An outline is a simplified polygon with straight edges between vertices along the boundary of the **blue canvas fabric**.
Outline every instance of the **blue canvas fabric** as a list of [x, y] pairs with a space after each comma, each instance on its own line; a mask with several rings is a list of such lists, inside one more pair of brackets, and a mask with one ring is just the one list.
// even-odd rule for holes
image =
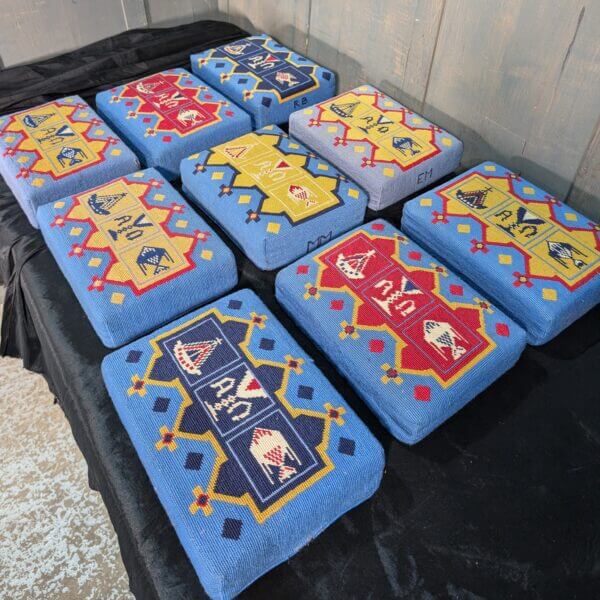
[[97, 110], [136, 151], [144, 166], [157, 168], [170, 181], [179, 176], [179, 162], [190, 154], [224, 142], [251, 130], [251, 120], [248, 114], [221, 94], [184, 69], [177, 68], [164, 71], [124, 85], [101, 92], [96, 97]]
[[363, 221], [367, 199], [365, 192], [326, 161], [286, 134], [276, 126], [268, 126], [253, 133], [245, 135], [207, 151], [192, 155], [181, 163], [181, 177], [186, 194], [222, 226], [250, 259], [260, 268], [265, 270], [277, 268], [310, 251]]
[[91, 190], [44, 205], [38, 209], [38, 218], [44, 239], [99, 337], [107, 347], [117, 347], [230, 290], [237, 282], [237, 270], [233, 254], [213, 230], [195, 212], [172, 186], [153, 168], [130, 174]]
[[33, 227], [37, 228], [36, 211], [38, 206], [90, 188], [135, 170], [139, 167], [139, 161], [131, 150], [79, 96], [69, 96], [34, 108], [0, 117], [0, 173], [10, 188]]
[[463, 145], [457, 138], [396, 101], [370, 85], [362, 85], [334, 98], [294, 112], [289, 119], [289, 132], [332, 163], [362, 186], [369, 195], [369, 209], [380, 210], [403, 199], [456, 169], [462, 157]]
[[202, 79], [223, 93], [252, 115], [254, 128], [258, 129], [270, 124], [281, 124], [286, 122], [293, 111], [327, 99], [335, 94], [336, 84], [334, 73], [285, 47], [265, 33], [241, 39], [191, 56], [192, 70]]
[[548, 341], [600, 302], [600, 226], [522, 177], [493, 162], [484, 162], [446, 183], [409, 202], [404, 208], [402, 229], [473, 282], [527, 330], [529, 344], [539, 345]]
[[525, 331], [458, 277], [386, 221], [377, 220], [356, 229], [283, 269], [276, 277], [276, 297], [303, 330], [324, 352], [394, 436], [408, 444], [417, 443], [514, 365], [525, 346]]
[[223, 600], [234, 596], [267, 571], [286, 560], [347, 511], [371, 496], [380, 484], [384, 463], [383, 449], [306, 354], [252, 291], [243, 289], [217, 301], [107, 356], [102, 365], [103, 377], [112, 400], [166, 512], [209, 597]]

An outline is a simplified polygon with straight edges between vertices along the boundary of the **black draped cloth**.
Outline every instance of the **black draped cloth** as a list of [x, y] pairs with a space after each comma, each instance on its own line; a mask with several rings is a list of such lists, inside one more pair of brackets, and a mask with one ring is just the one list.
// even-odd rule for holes
[[[322, 354], [304, 337], [274, 301], [273, 275], [260, 272], [232, 246], [239, 264], [240, 286], [254, 289], [300, 342], [385, 446], [387, 466], [381, 487], [372, 499], [350, 512], [290, 560], [256, 582], [242, 596], [248, 598], [459, 598], [591, 598], [600, 596], [600, 312], [597, 308], [545, 347], [529, 347], [514, 368], [415, 448], [399, 444], [386, 433]], [[117, 533], [132, 591], [139, 600], [200, 598], [205, 595], [106, 393], [99, 366], [107, 350], [100, 343], [39, 234], [30, 227], [9, 190], [0, 179], [0, 276], [7, 287], [2, 330], [2, 353], [22, 357], [26, 367], [43, 374], [71, 424], [73, 434], [88, 463], [90, 486], [101, 493]], [[205, 21], [174, 28], [130, 31], [59, 57], [0, 72], [0, 115], [76, 92], [90, 102], [98, 90], [170, 67], [187, 65], [189, 54], [245, 35], [241, 29], [226, 23]], [[384, 216], [399, 225], [401, 208], [392, 208]]]

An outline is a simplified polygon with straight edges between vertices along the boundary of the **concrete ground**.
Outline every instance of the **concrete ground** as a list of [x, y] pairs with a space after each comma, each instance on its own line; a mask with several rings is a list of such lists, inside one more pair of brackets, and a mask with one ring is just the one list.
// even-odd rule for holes
[[72, 436], [70, 427], [61, 409], [53, 403], [53, 398], [43, 378], [22, 368], [20, 359], [0, 358], [0, 414], [2, 418], [0, 440], [0, 599], [66, 599], [77, 598], [110, 600], [134, 598], [128, 591], [128, 579], [123, 566], [115, 533], [100, 495], [88, 487], [86, 464]]

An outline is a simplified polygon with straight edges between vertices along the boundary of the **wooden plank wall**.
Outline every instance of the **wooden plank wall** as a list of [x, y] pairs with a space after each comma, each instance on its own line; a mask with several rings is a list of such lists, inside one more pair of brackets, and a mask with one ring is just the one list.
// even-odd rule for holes
[[219, 8], [234, 22], [247, 28], [271, 33], [337, 72], [340, 91], [368, 81], [459, 136], [465, 142], [464, 168], [486, 159], [497, 160], [516, 170], [561, 199], [565, 199], [592, 218], [600, 220], [600, 3], [583, 0], [407, 0], [286, 0], [219, 0]]
[[600, 222], [600, 14], [600, 2], [588, 0], [221, 0], [1, 0], [0, 5], [0, 65], [8, 66], [70, 49], [123, 30], [143, 26], [165, 26], [201, 18], [225, 18], [251, 31], [265, 31], [337, 72], [340, 91], [369, 81], [459, 136], [465, 143], [464, 168], [484, 159], [493, 159], [514, 168], [562, 199], [568, 197], [570, 203]]

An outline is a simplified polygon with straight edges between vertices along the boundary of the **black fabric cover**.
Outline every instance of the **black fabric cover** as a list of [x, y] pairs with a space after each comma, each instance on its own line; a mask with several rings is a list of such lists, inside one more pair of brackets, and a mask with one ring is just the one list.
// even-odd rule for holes
[[[259, 580], [241, 596], [248, 598], [460, 598], [591, 598], [600, 596], [600, 539], [597, 526], [600, 513], [600, 403], [600, 309], [594, 310], [549, 344], [539, 348], [528, 347], [517, 366], [421, 443], [408, 448], [389, 437], [330, 364], [291, 322], [273, 298], [273, 275], [260, 272], [230, 243], [241, 271], [239, 287], [253, 288], [295, 336], [377, 436], [386, 448], [387, 467], [381, 488], [371, 500], [344, 516], [293, 558]], [[2, 353], [21, 357], [28, 368], [43, 373], [70, 422], [76, 440], [88, 463], [91, 487], [101, 492], [116, 530], [133, 592], [138, 599], [191, 599], [205, 596], [107, 395], [100, 374], [100, 363], [107, 350], [102, 346], [38, 233], [31, 228], [13, 198], [0, 180], [0, 272], [8, 288], [5, 302]], [[0, 72], [0, 112], [7, 112], [70, 93], [80, 93], [89, 101], [97, 89], [171, 66], [185, 65], [189, 53], [245, 34], [232, 25], [207, 21], [170, 29], [132, 31], [42, 63]], [[399, 225], [401, 208], [391, 208], [382, 215]]]

